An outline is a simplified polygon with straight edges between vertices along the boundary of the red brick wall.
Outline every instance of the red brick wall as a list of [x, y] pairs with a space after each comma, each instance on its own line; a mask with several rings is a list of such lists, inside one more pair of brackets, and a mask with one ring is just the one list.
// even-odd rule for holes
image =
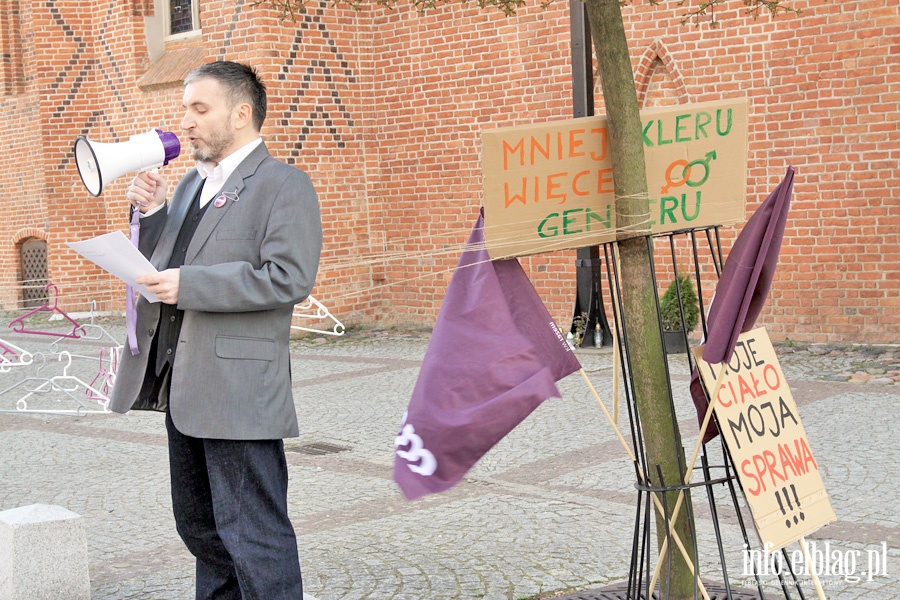
[[[123, 141], [154, 126], [180, 134], [181, 76], [195, 63], [224, 58], [257, 64], [269, 86], [269, 114], [263, 134], [273, 154], [310, 172], [320, 194], [326, 241], [315, 295], [345, 324], [433, 324], [452, 270], [481, 203], [480, 133], [485, 128], [567, 118], [572, 114], [568, 5], [558, 1], [545, 10], [531, 5], [512, 18], [456, 3], [420, 15], [404, 3], [393, 10], [366, 8], [357, 12], [317, 2], [295, 23], [281, 23], [272, 11], [251, 6], [247, 0], [202, 1], [202, 37], [168, 44], [163, 61], [150, 64], [143, 26], [150, 2], [78, 1], [34, 2], [0, 2], [0, 54], [11, 57], [0, 72], [0, 143], [6, 167], [0, 175], [0, 307], [16, 309], [17, 244], [37, 231], [48, 239], [50, 274], [68, 308], [82, 308], [93, 299], [102, 307], [121, 310], [122, 286], [78, 259], [63, 243], [126, 227], [123, 194], [128, 175], [114, 183], [96, 200], [81, 187], [70, 151], [77, 134], [102, 142]], [[748, 215], [793, 164], [797, 169], [794, 199], [776, 282], [762, 320], [775, 340], [895, 342], [900, 331], [900, 244], [898, 99], [900, 95], [900, 18], [894, 1], [883, 0], [861, 3], [795, 2], [804, 14], [753, 20], [738, 8], [715, 11], [720, 28], [682, 26], [677, 8], [636, 5], [625, 9], [637, 89], [644, 107], [744, 96], [751, 100], [748, 194]], [[540, 294], [563, 327], [569, 326], [574, 298], [574, 250], [521, 259]], [[191, 165], [186, 154], [161, 171], [174, 183]], [[689, 261], [686, 240], [679, 240], [678, 263]], [[722, 229], [726, 252], [738, 228]], [[701, 260], [705, 281], [712, 281], [712, 264]], [[667, 247], [659, 252], [660, 267], [670, 264]]]
[[32, 97], [36, 96], [37, 87], [33, 76], [34, 54], [32, 49], [24, 46], [22, 41], [34, 35], [30, 19], [31, 3], [12, 2], [4, 5], [0, 18], [3, 68], [2, 72], [3, 84], [0, 88], [0, 114], [4, 115], [0, 131], [0, 146], [3, 156], [3, 167], [0, 179], [0, 215], [0, 288], [4, 291], [0, 306], [7, 307], [18, 288], [19, 274], [18, 244], [29, 238], [46, 238], [43, 201], [40, 191], [43, 185], [43, 173], [41, 169], [41, 141], [37, 124], [39, 111]]
[[[776, 279], [768, 306], [761, 319], [773, 337], [809, 341], [896, 342], [900, 319], [900, 193], [896, 192], [900, 173], [900, 9], [895, 2], [885, 0], [874, 2], [791, 2], [803, 11], [800, 16], [747, 18], [736, 2], [732, 10], [716, 10], [719, 29], [681, 27], [677, 10], [639, 6], [629, 10], [633, 57], [654, 46], [664, 49], [668, 78], [677, 84], [679, 102], [713, 100], [724, 97], [747, 96], [751, 101], [748, 195], [748, 215], [778, 182], [789, 163], [797, 168], [791, 212]], [[726, 251], [734, 233], [726, 231]]]
[[[568, 37], [548, 35], [550, 31], [568, 31], [568, 16], [561, 3], [543, 11], [533, 6], [509, 18], [471, 6], [452, 4], [420, 16], [410, 7], [399, 8], [375, 21], [375, 31], [390, 30], [390, 36], [382, 36], [384, 47], [377, 58], [374, 85], [381, 113], [374, 115], [380, 158], [376, 195], [381, 221], [375, 229], [384, 232], [389, 251], [407, 256], [388, 265], [383, 297], [388, 319], [412, 318], [425, 323], [433, 321], [447, 283], [481, 205], [480, 134], [486, 128], [571, 116], [571, 76], [568, 65]], [[558, 293], [544, 296], [554, 315], [570, 317], [574, 300], [574, 264], [569, 260], [534, 257], [521, 260], [527, 268], [541, 273], [535, 284]]]

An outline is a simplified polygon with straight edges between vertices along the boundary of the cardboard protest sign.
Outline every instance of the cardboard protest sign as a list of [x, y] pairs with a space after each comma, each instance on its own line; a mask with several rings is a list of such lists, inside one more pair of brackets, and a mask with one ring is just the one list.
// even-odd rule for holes
[[713, 407], [720, 429], [735, 465], [761, 541], [765, 545], [771, 543], [772, 552], [836, 520], [796, 405], [765, 329], [758, 328], [740, 335], [731, 358], [727, 364], [711, 364], [702, 360], [703, 346], [693, 349], [704, 386], [711, 399], [721, 368], [726, 369]]
[[[598, 116], [532, 125], [501, 128], [482, 133], [482, 152], [486, 246], [492, 259], [601, 244], [615, 239], [615, 201], [606, 117]], [[641, 111], [652, 229], [656, 233], [713, 225], [737, 223], [744, 219], [747, 171], [747, 135], [748, 103], [746, 98], [645, 110]]]

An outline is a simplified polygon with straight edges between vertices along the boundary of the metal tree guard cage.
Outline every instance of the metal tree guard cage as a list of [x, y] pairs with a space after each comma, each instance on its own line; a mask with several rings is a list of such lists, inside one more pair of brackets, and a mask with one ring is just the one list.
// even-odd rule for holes
[[[604, 270], [613, 305], [613, 324], [621, 362], [622, 386], [627, 408], [633, 453], [637, 494], [629, 575], [626, 582], [602, 590], [598, 596], [578, 594], [576, 598], [617, 598], [638, 599], [659, 598], [653, 560], [657, 554], [653, 546], [653, 496], [658, 495], [666, 522], [667, 538], [673, 540], [669, 525], [676, 509], [667, 502], [667, 492], [684, 492], [688, 523], [697, 542], [691, 561], [694, 566], [694, 598], [763, 599], [768, 598], [756, 563], [751, 561], [752, 579], [755, 583], [755, 590], [735, 587], [730, 576], [725, 542], [720, 522], [724, 510], [733, 510], [745, 552], [760, 544], [757, 536], [752, 540], [745, 523], [745, 510], [750, 510], [739, 499], [744, 493], [733, 461], [722, 438], [702, 445], [699, 466], [692, 467], [691, 478], [686, 477], [687, 468], [680, 433], [672, 450], [679, 458], [681, 482], [665, 481], [659, 465], [649, 463], [634, 395], [634, 374], [626, 328], [623, 318], [622, 288], [617, 259], [617, 241], [602, 245], [600, 269]], [[717, 278], [722, 274], [723, 259], [718, 225], [645, 237], [651, 259], [652, 278], [659, 312], [659, 258], [665, 255], [663, 244], [668, 246], [672, 280], [679, 278], [678, 264], [689, 261], [700, 307], [700, 323], [705, 340], [707, 333], [706, 313], [710, 302], [705, 297], [700, 264], [710, 265]], [[721, 582], [710, 581], [700, 576], [699, 538], [690, 498], [693, 492], [706, 495], [715, 542], [714, 554], [718, 560]], [[800, 599], [806, 599], [786, 550], [782, 547], [782, 563], [789, 568], [789, 578], [780, 569], [777, 574], [783, 598], [791, 600], [792, 588]], [[666, 377], [672, 421], [678, 422], [670, 372], [674, 359], [666, 359]], [[698, 365], [689, 350], [686, 354], [688, 375]], [[723, 506], [721, 499], [717, 500], [714, 489], [720, 485], [730, 506]], [[688, 240], [688, 249], [678, 254], [675, 241], [681, 238]], [[665, 559], [670, 563], [676, 548], [668, 543]], [[684, 306], [678, 306], [684, 321]], [[661, 518], [658, 506], [655, 518]], [[682, 332], [686, 339], [689, 332]]]

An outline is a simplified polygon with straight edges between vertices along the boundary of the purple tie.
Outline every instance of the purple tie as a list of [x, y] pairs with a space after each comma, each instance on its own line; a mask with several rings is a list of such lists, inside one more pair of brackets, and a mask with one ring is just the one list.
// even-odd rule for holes
[[[134, 288], [129, 284], [126, 289], [127, 296], [126, 301], [126, 316], [127, 336], [129, 345], [132, 355], [136, 355], [139, 353], [136, 335], [136, 312]], [[138, 248], [139, 236], [139, 229], [140, 211], [136, 209], [132, 212], [130, 227], [130, 239], [132, 244]]]

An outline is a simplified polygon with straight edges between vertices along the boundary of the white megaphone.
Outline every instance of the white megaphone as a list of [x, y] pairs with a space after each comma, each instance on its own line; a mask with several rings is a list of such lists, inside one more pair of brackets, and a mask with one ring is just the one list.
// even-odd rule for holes
[[76, 164], [82, 181], [90, 194], [98, 197], [104, 188], [112, 181], [123, 174], [134, 171], [143, 171], [166, 165], [171, 160], [179, 156], [181, 148], [180, 142], [174, 133], [154, 129], [145, 133], [132, 136], [127, 142], [113, 143], [102, 143], [92, 142], [83, 136], [78, 136], [74, 145]]

